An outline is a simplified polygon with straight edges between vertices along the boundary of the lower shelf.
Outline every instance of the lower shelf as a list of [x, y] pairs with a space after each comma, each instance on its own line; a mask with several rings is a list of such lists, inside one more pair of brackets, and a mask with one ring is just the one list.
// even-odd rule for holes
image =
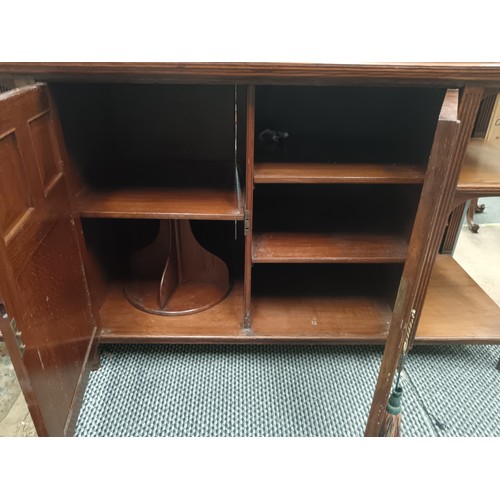
[[[243, 284], [237, 281], [224, 301], [209, 309], [192, 315], [168, 317], [145, 313], [132, 306], [125, 298], [121, 284], [113, 285], [100, 311], [102, 328], [100, 341], [111, 343], [282, 343], [384, 344], [392, 315], [389, 302], [379, 295], [366, 290], [357, 294], [349, 290], [335, 295], [316, 294], [304, 289], [304, 295], [267, 293], [256, 294], [252, 300], [252, 332], [242, 330], [243, 308]], [[416, 339], [416, 344], [445, 343], [500, 343], [500, 309], [451, 256], [438, 256], [433, 272]]]
[[252, 301], [253, 323], [251, 331], [243, 330], [243, 283], [237, 282], [223, 301], [210, 309], [193, 314], [167, 317], [146, 313], [132, 306], [124, 296], [122, 286], [118, 283], [111, 288], [100, 312], [102, 327], [100, 341], [110, 343], [293, 343], [383, 343], [388, 330], [392, 310], [386, 301], [368, 294], [352, 294], [347, 296], [316, 294], [308, 294], [304, 297], [290, 296], [257, 296]]
[[384, 343], [389, 329], [392, 312], [388, 304], [385, 300], [369, 295], [334, 297], [259, 297], [253, 300], [253, 318], [252, 325], [255, 338], [268, 341], [287, 342], [301, 341], [305, 342], [344, 343], [351, 344], [358, 343], [377, 344]]
[[243, 315], [243, 286], [240, 281], [233, 285], [228, 295], [223, 301], [211, 308], [194, 314], [167, 317], [144, 312], [131, 305], [125, 297], [123, 290], [123, 284], [119, 283], [112, 286], [100, 311], [100, 317], [102, 328], [100, 342], [116, 343], [127, 342], [136, 343], [175, 342], [182, 343], [197, 342], [201, 343], [216, 342], [227, 342], [236, 337], [243, 337], [241, 332]]
[[500, 343], [500, 308], [480, 287], [451, 256], [439, 255], [435, 264], [417, 333], [415, 343]]

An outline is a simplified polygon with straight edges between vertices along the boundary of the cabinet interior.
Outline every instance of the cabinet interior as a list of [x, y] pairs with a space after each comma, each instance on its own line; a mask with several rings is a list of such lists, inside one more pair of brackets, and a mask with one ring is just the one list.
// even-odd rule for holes
[[[387, 333], [412, 230], [439, 113], [446, 90], [433, 88], [410, 88], [309, 86], [257, 86], [255, 96], [255, 125], [247, 108], [247, 87], [242, 85], [53, 83], [49, 86], [60, 116], [75, 198], [87, 246], [90, 289], [98, 306], [103, 341], [123, 342], [152, 341], [266, 341], [272, 338], [295, 341], [381, 342]], [[130, 263], [134, 253], [155, 241], [162, 219], [189, 220], [194, 237], [202, 247], [226, 262], [231, 284], [227, 297], [214, 307], [199, 313], [170, 317], [149, 314], [133, 308], [121, 293], [124, 282], [136, 279]], [[250, 292], [252, 323], [250, 329], [243, 326], [247, 288]], [[277, 141], [262, 131], [287, 132]], [[252, 228], [244, 235], [245, 209]], [[245, 259], [253, 264], [245, 271]], [[252, 242], [245, 251], [245, 240]], [[247, 134], [247, 125], [255, 128]]]

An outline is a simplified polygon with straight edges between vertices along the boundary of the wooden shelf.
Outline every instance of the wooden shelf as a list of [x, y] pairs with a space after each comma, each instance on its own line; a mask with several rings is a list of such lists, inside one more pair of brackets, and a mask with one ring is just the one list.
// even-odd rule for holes
[[124, 297], [122, 287], [116, 284], [112, 287], [100, 311], [101, 327], [100, 343], [257, 343], [286, 342], [309, 343], [319, 342], [342, 343], [384, 343], [388, 331], [391, 314], [390, 306], [383, 299], [372, 296], [316, 297], [293, 298], [257, 297], [253, 302], [253, 327], [251, 332], [242, 330], [243, 310], [243, 283], [237, 283], [224, 301], [210, 309], [192, 315], [167, 317], [145, 313], [132, 306]]
[[394, 286], [399, 279], [402, 266], [398, 264], [386, 264], [378, 265], [360, 264], [359, 266], [328, 264], [309, 265], [305, 264], [270, 264], [265, 266], [254, 267], [252, 282], [252, 327], [255, 337], [265, 340], [312, 342], [316, 341], [335, 343], [383, 343], [387, 335], [392, 314], [391, 303], [395, 295]]
[[500, 194], [500, 147], [489, 144], [482, 139], [472, 139], [469, 144], [460, 175], [456, 191], [468, 193], [478, 196], [482, 194]]
[[414, 165], [371, 163], [266, 163], [255, 163], [254, 183], [287, 183], [310, 184], [328, 183], [377, 184], [422, 184], [425, 176], [425, 167]]
[[252, 321], [254, 336], [262, 340], [285, 342], [293, 341], [306, 343], [314, 341], [336, 343], [383, 343], [388, 333], [392, 312], [387, 302], [381, 298], [373, 295], [346, 295], [342, 297], [307, 296], [301, 297], [254, 297], [252, 304]]
[[253, 233], [253, 262], [258, 263], [284, 262], [289, 263], [320, 263], [324, 262], [349, 263], [365, 263], [378, 262], [383, 263], [404, 262], [407, 256], [408, 246], [404, 238], [400, 236], [392, 234], [360, 233], [362, 234], [351, 233], [337, 234], [278, 232], [274, 233]]
[[108, 218], [177, 219], [236, 220], [243, 220], [243, 209], [234, 190], [193, 188], [189, 189], [163, 188], [119, 188], [106, 190], [87, 190], [78, 197], [78, 209], [81, 217]]
[[89, 176], [88, 184], [77, 200], [79, 212], [82, 217], [112, 218], [186, 219], [237, 220], [243, 219], [244, 199], [240, 189], [234, 164], [218, 162], [188, 161], [143, 162], [114, 162], [94, 168], [97, 173]]
[[[132, 306], [125, 297], [122, 282], [117, 282], [112, 285], [99, 313], [102, 327], [100, 341], [111, 343], [140, 343], [155, 342], [162, 343], [263, 343], [281, 342], [302, 343], [384, 343], [388, 330], [391, 316], [389, 276], [395, 277], [394, 271], [401, 266], [389, 264], [382, 269], [378, 266], [362, 265], [365, 269], [349, 266], [312, 266], [262, 266], [254, 274], [255, 279], [252, 302], [252, 330], [243, 330], [243, 282], [236, 282], [225, 299], [210, 309], [193, 314], [181, 316], [162, 316], [146, 313]], [[274, 274], [266, 272], [274, 267]], [[346, 279], [347, 275], [351, 278], [349, 283]]]
[[243, 286], [240, 281], [233, 285], [228, 295], [223, 301], [211, 308], [194, 314], [179, 316], [163, 316], [146, 313], [132, 306], [125, 297], [122, 283], [116, 283], [112, 285], [100, 310], [100, 316], [102, 328], [100, 342], [116, 343], [127, 342], [135, 343], [152, 342], [182, 342], [225, 342], [236, 339], [244, 340], [245, 338], [241, 331], [243, 316]]
[[415, 341], [417, 343], [500, 343], [500, 309], [497, 305], [463, 269], [451, 256], [439, 255], [436, 260]]

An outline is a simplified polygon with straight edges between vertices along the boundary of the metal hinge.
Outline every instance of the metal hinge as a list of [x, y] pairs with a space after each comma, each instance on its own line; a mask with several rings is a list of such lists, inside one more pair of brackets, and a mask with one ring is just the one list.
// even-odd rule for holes
[[16, 321], [14, 317], [10, 322], [10, 326], [13, 334], [14, 334], [21, 356], [23, 356], [25, 352], [26, 345], [24, 343], [22, 339], [22, 333], [19, 329]]
[[249, 234], [250, 230], [250, 212], [249, 210], [245, 210], [244, 213], [244, 235], [246, 236]]

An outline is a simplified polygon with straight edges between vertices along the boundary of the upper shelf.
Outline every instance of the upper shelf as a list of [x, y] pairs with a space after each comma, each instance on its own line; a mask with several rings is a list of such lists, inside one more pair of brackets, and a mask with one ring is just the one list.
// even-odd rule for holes
[[123, 188], [125, 189], [101, 190], [87, 190], [78, 197], [78, 209], [81, 217], [106, 218], [124, 218], [159, 219], [163, 218], [221, 220], [243, 220], [243, 209], [238, 203], [237, 197], [233, 192], [222, 190], [201, 189], [147, 188]]
[[466, 154], [457, 186], [457, 191], [478, 194], [491, 194], [500, 193], [500, 147], [491, 144], [481, 139], [472, 139], [469, 144]]
[[406, 164], [360, 163], [279, 163], [267, 162], [265, 163], [255, 163], [254, 183], [296, 183], [309, 184], [332, 183], [373, 184], [422, 184], [425, 176], [425, 166]]
[[81, 217], [114, 218], [161, 218], [227, 220], [242, 220], [244, 203], [235, 167], [230, 165], [216, 164], [205, 162], [184, 162], [178, 164], [143, 166], [137, 169], [143, 176], [126, 174], [132, 169], [123, 168], [121, 175], [116, 175], [116, 185], [111, 186], [105, 185], [89, 186], [78, 196], [78, 209]]

